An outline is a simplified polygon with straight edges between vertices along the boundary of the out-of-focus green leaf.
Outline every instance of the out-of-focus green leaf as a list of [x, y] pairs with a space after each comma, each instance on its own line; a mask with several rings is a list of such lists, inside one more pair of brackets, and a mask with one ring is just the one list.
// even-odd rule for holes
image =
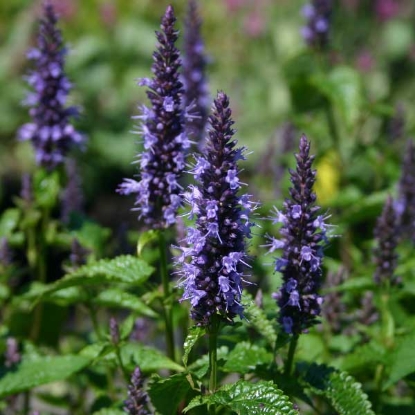
[[[200, 358], [191, 364], [188, 368], [196, 377], [201, 378], [206, 375], [209, 369], [209, 357], [207, 353]], [[228, 347], [225, 346], [221, 346], [217, 351], [217, 357], [218, 361], [222, 359], [226, 359], [227, 355], [228, 355], [229, 351]]]
[[391, 362], [388, 379], [384, 385], [383, 389], [385, 390], [391, 386], [399, 380], [410, 374], [415, 372], [415, 355], [414, 351], [415, 339], [415, 332], [411, 332], [400, 339], [398, 344], [396, 348], [393, 352], [391, 356]]
[[45, 209], [50, 210], [58, 204], [61, 188], [59, 180], [59, 175], [57, 171], [49, 172], [40, 169], [36, 171], [33, 177], [33, 189], [35, 200], [37, 205]]
[[235, 372], [243, 374], [251, 372], [259, 365], [272, 363], [273, 355], [265, 349], [249, 343], [250, 342], [241, 342], [236, 345], [234, 349], [230, 352], [224, 365], [223, 370], [227, 372]]
[[126, 308], [134, 311], [141, 315], [149, 317], [157, 317], [157, 314], [141, 300], [135, 295], [119, 289], [115, 288], [110, 288], [99, 292], [92, 300], [93, 303], [102, 306], [107, 307]]
[[6, 371], [0, 379], [0, 397], [9, 396], [32, 388], [38, 386], [56, 381], [65, 379], [84, 368], [91, 360], [84, 356], [67, 355], [65, 356], [43, 357], [32, 360], [24, 360], [16, 367]]
[[9, 237], [12, 233], [17, 227], [19, 222], [20, 216], [21, 215], [19, 210], [15, 208], [11, 208], [6, 210], [2, 213], [0, 220], [0, 235], [3, 237]]
[[83, 286], [94, 285], [104, 283], [125, 283], [139, 285], [146, 281], [153, 271], [152, 267], [142, 260], [132, 256], [127, 255], [125, 256], [119, 256], [113, 259], [105, 259], [89, 264], [83, 266], [54, 283], [46, 287], [42, 294], [44, 296], [65, 288]]
[[143, 249], [147, 244], [157, 239], [159, 233], [155, 230], [150, 230], [140, 233], [140, 235], [137, 244], [137, 254], [140, 258]]
[[177, 371], [180, 372], [185, 369], [171, 360], [158, 350], [154, 348], [137, 343], [128, 343], [120, 347], [122, 360], [126, 366], [130, 368], [131, 372], [138, 365], [143, 372], [153, 372], [164, 369]]
[[252, 383], [242, 380], [234, 384], [226, 385], [213, 394], [194, 398], [184, 410], [185, 414], [191, 409], [203, 405], [214, 405], [223, 406], [235, 412], [239, 415], [295, 415], [299, 413], [293, 406], [288, 397], [271, 382], [260, 381], [256, 383]]

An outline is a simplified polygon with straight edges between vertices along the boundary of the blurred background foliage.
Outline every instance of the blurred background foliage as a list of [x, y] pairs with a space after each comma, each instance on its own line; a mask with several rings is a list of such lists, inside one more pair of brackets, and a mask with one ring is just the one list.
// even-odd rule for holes
[[[411, 108], [415, 95], [415, 3], [410, 0], [339, 0], [335, 2], [330, 50], [324, 54], [309, 51], [299, 33], [304, 22], [300, 11], [305, 2], [296, 0], [201, 0], [200, 6], [206, 50], [209, 56], [208, 77], [212, 97], [220, 88], [230, 95], [239, 142], [252, 150], [245, 168], [246, 181], [253, 184], [251, 191], [264, 203], [273, 203], [286, 187], [287, 174], [276, 167], [291, 164], [300, 133], [305, 132], [312, 142], [312, 151], [316, 154], [319, 173], [317, 188], [320, 202], [334, 209], [348, 206], [345, 221], [359, 221], [379, 213], [385, 196], [372, 196], [375, 191], [391, 191], [400, 174], [400, 165], [406, 137], [414, 132], [415, 116]], [[85, 194], [87, 214], [104, 225], [115, 228], [123, 221], [136, 225], [135, 215], [129, 211], [132, 201], [114, 194], [123, 177], [131, 177], [136, 171], [132, 164], [140, 137], [131, 134], [138, 105], [146, 102], [145, 89], [136, 86], [136, 78], [149, 76], [155, 42], [154, 34], [167, 2], [158, 0], [59, 0], [54, 3], [61, 17], [61, 27], [70, 52], [67, 58], [67, 73], [74, 86], [69, 100], [83, 109], [77, 127], [89, 136], [85, 151], [77, 156]], [[33, 43], [41, 1], [14, 0], [0, 3], [0, 146], [1, 204], [3, 208], [11, 204], [11, 196], [19, 191], [22, 172], [34, 171], [34, 160], [30, 143], [16, 142], [16, 129], [29, 119], [27, 111], [21, 104], [27, 90], [23, 77], [28, 70], [25, 52]], [[295, 128], [288, 156], [282, 157], [284, 127], [288, 121]], [[187, 4], [185, 0], [171, 1], [178, 17], [178, 28], [182, 28]], [[405, 121], [398, 133], [391, 131], [398, 110]]]

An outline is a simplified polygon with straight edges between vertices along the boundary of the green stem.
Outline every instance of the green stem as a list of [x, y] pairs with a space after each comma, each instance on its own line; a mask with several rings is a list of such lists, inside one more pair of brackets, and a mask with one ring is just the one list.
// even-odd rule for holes
[[175, 352], [174, 337], [173, 328], [172, 311], [170, 294], [170, 285], [168, 269], [167, 250], [167, 246], [164, 231], [159, 231], [159, 242], [160, 264], [160, 270], [164, 296], [163, 306], [164, 310], [165, 328], [167, 354], [169, 358], [175, 361]]
[[[210, 393], [215, 393], [217, 386], [217, 342], [219, 327], [219, 322], [217, 314], [212, 316], [211, 324], [208, 331], [209, 341], [209, 368], [210, 372], [209, 387]], [[209, 411], [210, 415], [214, 415], [216, 411], [215, 410], [215, 405], [209, 405]]]
[[291, 374], [293, 364], [294, 356], [298, 341], [299, 335], [297, 334], [292, 337], [289, 348], [287, 359], [285, 363], [284, 370], [284, 374], [288, 376], [292, 375]]

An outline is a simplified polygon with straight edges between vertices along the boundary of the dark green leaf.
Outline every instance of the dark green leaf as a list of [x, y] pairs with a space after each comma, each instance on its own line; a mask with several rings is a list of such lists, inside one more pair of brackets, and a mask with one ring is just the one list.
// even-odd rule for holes
[[65, 356], [43, 357], [32, 360], [23, 360], [17, 367], [8, 371], [0, 378], [0, 397], [3, 397], [18, 393], [32, 388], [38, 386], [52, 382], [65, 379], [84, 368], [91, 360], [84, 356], [67, 355]]
[[191, 390], [191, 387], [187, 379], [187, 374], [177, 374], [165, 379], [158, 378], [153, 378], [148, 391], [152, 403], [158, 412], [164, 415], [173, 415], [177, 413], [177, 408], [181, 402]]
[[205, 328], [195, 326], [190, 328], [187, 336], [184, 343], [184, 352], [183, 357], [182, 359], [185, 366], [186, 368], [187, 366], [189, 354], [192, 349], [196, 343], [206, 332]]
[[307, 387], [309, 387], [314, 394], [325, 396], [339, 415], [375, 415], [371, 408], [372, 406], [368, 399], [366, 394], [362, 390], [362, 386], [352, 377], [345, 372], [341, 372], [333, 368], [323, 365], [313, 364], [309, 365], [305, 364], [300, 366], [305, 373], [302, 379]]
[[243, 380], [231, 385], [226, 385], [213, 394], [195, 398], [190, 403], [184, 410], [184, 414], [191, 409], [201, 405], [216, 405], [224, 406], [235, 412], [239, 415], [263, 415], [267, 414], [278, 415], [295, 415], [299, 413], [294, 408], [288, 397], [271, 382], [261, 381], [257, 383], [251, 383]]

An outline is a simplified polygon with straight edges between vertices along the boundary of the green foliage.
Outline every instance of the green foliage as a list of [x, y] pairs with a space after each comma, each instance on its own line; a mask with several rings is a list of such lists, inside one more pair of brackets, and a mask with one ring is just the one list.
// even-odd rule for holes
[[310, 364], [312, 365], [304, 365], [301, 369], [302, 375], [302, 379], [307, 387], [315, 394], [324, 396], [338, 413], [340, 415], [375, 415], [371, 408], [371, 404], [368, 400], [367, 396], [362, 390], [362, 385], [354, 380], [352, 377], [345, 372], [341, 372], [324, 365]]
[[184, 350], [183, 358], [182, 359], [185, 366], [186, 368], [188, 361], [189, 355], [192, 349], [198, 340], [206, 334], [206, 330], [204, 328], [195, 326], [190, 328], [187, 336], [184, 342], [183, 348]]
[[6, 371], [0, 379], [0, 397], [8, 396], [42, 385], [56, 381], [65, 379], [82, 369], [89, 364], [90, 360], [86, 356], [67, 355], [65, 356], [47, 356], [29, 360], [24, 360], [14, 368]]
[[225, 385], [213, 394], [194, 398], [185, 409], [183, 413], [187, 413], [191, 409], [201, 405], [211, 405], [213, 404], [223, 406], [230, 409], [240, 415], [263, 415], [267, 414], [278, 415], [294, 415], [299, 413], [293, 408], [293, 404], [289, 401], [288, 397], [271, 382], [261, 381], [257, 383], [252, 383], [245, 381], [238, 381], [237, 383], [229, 385]]

